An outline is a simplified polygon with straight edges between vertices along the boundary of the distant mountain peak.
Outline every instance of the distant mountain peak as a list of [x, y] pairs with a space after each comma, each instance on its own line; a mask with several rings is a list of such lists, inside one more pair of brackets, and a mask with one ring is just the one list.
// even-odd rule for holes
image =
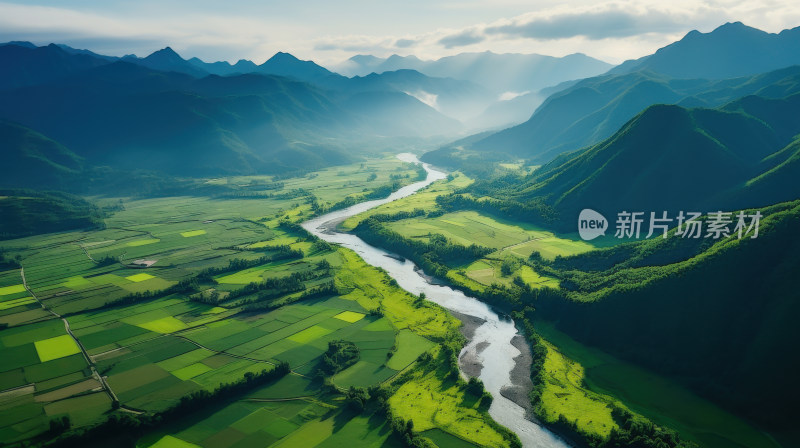
[[167, 46], [168, 47], [155, 51], [144, 59], [155, 59], [155, 58], [167, 60], [167, 59], [172, 60], [179, 60], [183, 61], [179, 54], [174, 51], [171, 47]]
[[756, 29], [746, 25], [740, 21], [737, 21], [733, 22], [727, 22], [724, 24], [715, 29], [715, 31], [717, 30], [730, 29]]
[[752, 27], [748, 26], [739, 21], [734, 22], [728, 22], [720, 26], [709, 34], [740, 34], [749, 33], [755, 35], [768, 35], [771, 33]]
[[376, 63], [381, 61], [381, 59], [373, 55], [358, 54], [353, 56], [348, 60], [359, 63], [365, 63], [367, 64], [372, 63]]
[[37, 47], [36, 45], [28, 41], [10, 41], [5, 43], [1, 43], [0, 46], [6, 46], [10, 45], [23, 47], [32, 49]]
[[413, 61], [421, 61], [416, 55], [401, 56], [397, 54], [392, 54], [388, 59], [387, 57], [387, 61], [396, 61], [400, 60]]
[[291, 62], [300, 61], [298, 58], [291, 54], [286, 52], [279, 51], [266, 62]]

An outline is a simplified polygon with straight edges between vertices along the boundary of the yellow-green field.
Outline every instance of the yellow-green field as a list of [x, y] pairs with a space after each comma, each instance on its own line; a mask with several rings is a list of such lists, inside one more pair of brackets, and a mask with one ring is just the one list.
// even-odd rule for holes
[[181, 236], [187, 238], [201, 235], [205, 235], [207, 233], [206, 230], [195, 230], [183, 232], [180, 233]]
[[169, 435], [166, 435], [156, 443], [149, 448], [201, 448], [201, 446], [190, 443]]
[[64, 335], [37, 341], [34, 342], [40, 361], [45, 362], [56, 359], [62, 358], [79, 353], [80, 353], [80, 349], [72, 337], [68, 335]]
[[[557, 347], [563, 362], [571, 363], [570, 369], [560, 368], [562, 372], [572, 371], [573, 376], [580, 372], [589, 396], [615, 396], [626, 407], [658, 424], [672, 428], [686, 438], [707, 446], [740, 446], [773, 448], [778, 446], [771, 437], [739, 418], [666, 378], [613, 357], [605, 353], [582, 344], [556, 329], [551, 322], [537, 320], [534, 324], [537, 331], [548, 343], [549, 347]], [[571, 412], [570, 420], [577, 418], [584, 412], [578, 403], [573, 405], [568, 399], [564, 404], [559, 403], [557, 397], [550, 397], [548, 403], [552, 412]], [[552, 362], [553, 370], [558, 371], [558, 362]]]
[[611, 397], [605, 396], [586, 390], [583, 385], [585, 378], [583, 366], [565, 357], [551, 344], [545, 342], [548, 349], [547, 355], [544, 365], [545, 386], [541, 396], [541, 409], [538, 417], [550, 423], [557, 421], [560, 415], [575, 423], [580, 430], [587, 433], [607, 437], [612, 429], [617, 427], [611, 416], [611, 405], [614, 401]]
[[0, 311], [13, 308], [24, 305], [25, 305], [37, 302], [33, 297], [22, 297], [24, 298], [13, 299], [0, 301]]
[[493, 217], [474, 211], [457, 211], [433, 218], [424, 217], [414, 218], [394, 222], [387, 224], [391, 229], [408, 238], [424, 238], [430, 233], [441, 234], [456, 243], [463, 245], [477, 244], [499, 250], [493, 256], [500, 258], [505, 254], [510, 253], [525, 259], [534, 251], [540, 252], [545, 259], [553, 259], [556, 255], [567, 256], [593, 250], [597, 246], [579, 239], [555, 235], [554, 233], [526, 223]]
[[140, 239], [142, 240], [138, 240], [127, 242], [126, 245], [132, 247], [136, 247], [141, 246], [158, 243], [161, 240], [157, 239]]
[[358, 321], [364, 318], [365, 314], [350, 311], [346, 311], [333, 316], [334, 318], [342, 320], [349, 323], [353, 323]]
[[150, 331], [163, 334], [172, 333], [176, 331], [184, 329], [187, 327], [185, 323], [174, 317], [169, 316], [145, 322], [134, 324], [140, 327]]
[[141, 274], [137, 274], [125, 277], [125, 279], [134, 282], [140, 282], [151, 279], [155, 278], [155, 276], [145, 273], [139, 273]]
[[394, 414], [406, 420], [413, 419], [415, 431], [423, 431], [435, 428], [440, 428], [456, 436], [486, 447], [505, 447], [509, 444], [498, 432], [484, 422], [479, 410], [480, 402], [469, 396], [464, 389], [452, 381], [445, 382], [435, 369], [413, 372], [412, 378], [403, 384], [389, 400]]
[[16, 285], [8, 286], [4, 287], [0, 287], [0, 296], [9, 295], [22, 292], [25, 292], [25, 288], [23, 284], [20, 284]]

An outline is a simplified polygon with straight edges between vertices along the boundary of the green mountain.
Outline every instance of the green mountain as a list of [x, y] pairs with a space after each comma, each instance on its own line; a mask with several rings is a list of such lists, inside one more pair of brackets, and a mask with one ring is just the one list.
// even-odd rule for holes
[[382, 85], [386, 90], [364, 94], [326, 89], [284, 77], [253, 74], [226, 77], [210, 76], [199, 78], [176, 72], [155, 71], [139, 65], [118, 61], [65, 76], [44, 84], [0, 91], [0, 118], [17, 122], [60, 142], [85, 159], [87, 164], [161, 171], [172, 174], [193, 176], [226, 173], [271, 173], [313, 169], [349, 161], [364, 151], [352, 145], [355, 140], [362, 148], [388, 136], [417, 137], [458, 133], [461, 125], [411, 96]]
[[[310, 168], [328, 165], [324, 153], [316, 157], [299, 157], [289, 149], [307, 145], [308, 141], [299, 140], [301, 131], [311, 133], [315, 126], [328, 128], [339, 121], [336, 117], [338, 109], [318, 90], [309, 85], [276, 78], [258, 84], [261, 92], [232, 94], [233, 91], [250, 92], [252, 79], [224, 78], [198, 80], [182, 74], [156, 72], [123, 62], [116, 62], [52, 84], [4, 92], [0, 114], [41, 132], [68, 146], [92, 164], [156, 170], [173, 174], [198, 175], [217, 173], [279, 172], [291, 169]], [[348, 159], [342, 152], [332, 157], [339, 162]], [[295, 135], [299, 142], [293, 146], [287, 143]]]
[[23, 126], [0, 120], [0, 152], [3, 156], [3, 162], [0, 166], [0, 185], [7, 187], [24, 188], [62, 188], [79, 180], [84, 166], [84, 160], [59, 143], [45, 136]]
[[78, 229], [89, 229], [104, 228], [103, 212], [94, 205], [79, 197], [60, 192], [45, 192], [29, 190], [12, 189], [8, 190], [0, 189], [0, 214], [3, 218], [0, 222], [0, 240], [16, 238], [30, 235]]
[[[800, 337], [800, 330], [795, 321], [800, 309], [800, 297], [793, 274], [800, 269], [800, 240], [795, 236], [800, 220], [800, 200], [763, 208], [757, 239], [746, 237], [740, 240], [735, 236], [717, 241], [684, 239], [677, 236], [641, 241], [561, 259], [543, 268], [560, 277], [567, 292], [566, 297], [545, 296], [534, 304], [538, 317], [556, 322], [557, 327], [579, 340], [677, 379], [701, 394], [727, 406], [778, 433], [790, 433], [797, 427], [793, 417], [800, 393], [794, 384], [800, 358], [793, 345]], [[716, 446], [738, 446], [735, 440], [715, 441]]]
[[701, 79], [683, 80], [675, 79], [649, 71], [643, 71], [620, 75], [607, 75], [583, 80], [547, 98], [526, 123], [490, 135], [467, 146], [479, 152], [496, 152], [529, 159], [535, 163], [549, 162], [559, 154], [597, 143], [609, 137], [628, 121], [645, 108], [654, 104], [678, 104], [690, 107], [715, 107], [746, 95], [757, 95], [776, 98], [800, 92], [800, 67], [790, 67], [759, 75], [726, 80], [707, 80]]
[[557, 159], [524, 178], [505, 183], [494, 180], [479, 180], [472, 188], [473, 192], [523, 204], [534, 204], [547, 212], [554, 226], [566, 231], [573, 231], [579, 212], [588, 207], [609, 217], [623, 211], [706, 211], [763, 206], [800, 196], [800, 186], [789, 181], [799, 175], [796, 134], [800, 133], [800, 93], [781, 99], [770, 99], [754, 96], [745, 97], [715, 109], [696, 108], [690, 109], [674, 105], [657, 105], [647, 108], [603, 142]]

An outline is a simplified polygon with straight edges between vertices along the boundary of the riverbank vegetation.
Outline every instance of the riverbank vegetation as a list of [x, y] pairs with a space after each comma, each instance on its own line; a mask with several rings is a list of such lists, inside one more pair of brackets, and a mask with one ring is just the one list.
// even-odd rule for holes
[[[595, 447], [637, 435], [657, 447], [660, 441], [674, 447], [696, 442], [706, 446], [725, 446], [730, 440], [747, 440], [750, 446], [774, 446], [773, 442], [745, 420], [698, 396], [709, 391], [698, 383], [680, 384], [665, 368], [699, 351], [695, 340], [716, 341], [705, 336], [686, 336], [677, 329], [670, 333], [675, 356], [665, 359], [666, 345], [631, 353], [630, 342], [648, 332], [627, 331], [622, 338], [614, 328], [630, 328], [633, 321], [656, 328], [644, 315], [647, 304], [675, 302], [653, 299], [653, 287], [671, 279], [686, 284], [680, 276], [681, 266], [702, 266], [720, 250], [738, 250], [741, 242], [729, 240], [713, 243], [668, 238], [603, 247], [577, 240], [575, 235], [556, 234], [500, 215], [496, 207], [474, 207], [485, 199], [453, 200], [458, 197], [471, 197], [465, 190], [445, 187], [455, 176], [437, 186], [439, 193], [429, 196], [425, 205], [415, 200], [414, 208], [400, 200], [392, 204], [393, 213], [381, 206], [362, 217], [354, 217], [344, 224], [369, 241], [412, 259], [429, 274], [444, 278], [478, 298], [508, 312], [526, 312], [515, 316], [519, 325], [538, 319], [536, 327], [549, 328], [555, 320], [559, 329], [579, 337], [570, 347], [592, 344], [627, 360], [635, 353], [635, 362], [665, 373], [661, 375], [607, 355], [602, 368], [581, 354], [589, 350], [565, 350], [566, 338], [543, 337], [531, 328], [529, 339], [542, 361], [534, 374], [534, 383], [539, 385], [532, 397], [538, 417], [559, 431]], [[431, 266], [429, 261], [435, 253], [418, 250], [433, 237], [449, 244], [486, 244], [493, 252]], [[674, 396], [680, 396], [687, 407], [706, 410], [719, 425], [677, 404]], [[767, 212], [781, 212], [788, 220], [792, 206], [780, 206]], [[707, 329], [708, 320], [691, 327], [710, 334], [720, 329]], [[639, 386], [653, 381], [661, 385], [647, 394]], [[620, 320], [638, 308], [642, 312], [622, 326]], [[616, 372], [627, 372], [617, 380], [610, 380], [605, 366]], [[687, 318], [674, 316], [661, 322], [678, 324]], [[672, 315], [664, 309], [647, 315]], [[729, 297], [721, 287], [717, 297]], [[708, 271], [713, 279], [722, 270]], [[663, 262], [672, 266], [667, 270], [660, 266]], [[687, 307], [673, 307], [673, 313]], [[579, 305], [590, 300], [593, 306]], [[427, 213], [407, 213], [416, 209]], [[699, 365], [691, 359], [686, 365]]]

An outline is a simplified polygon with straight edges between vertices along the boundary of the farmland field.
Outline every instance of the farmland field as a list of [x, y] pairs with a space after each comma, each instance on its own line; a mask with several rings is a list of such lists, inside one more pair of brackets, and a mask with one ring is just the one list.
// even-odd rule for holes
[[[154, 426], [138, 439], [139, 446], [173, 447], [353, 445], [362, 446], [402, 446], [376, 402], [369, 401], [363, 413], [354, 411], [342, 395], [351, 386], [384, 390], [387, 398], [398, 392], [420, 356], [455, 338], [459, 322], [438, 306], [415, 304], [415, 298], [393, 285], [385, 275], [345, 249], [319, 244], [292, 225], [312, 214], [311, 199], [328, 207], [350, 196], [357, 198], [389, 181], [407, 183], [416, 180], [417, 170], [389, 157], [282, 180], [280, 189], [269, 187], [270, 177], [237, 177], [210, 180], [252, 193], [263, 185], [269, 199], [189, 197], [121, 200], [124, 207], [106, 219], [106, 229], [35, 236], [2, 242], [6, 251], [20, 256], [27, 284], [47, 308], [43, 310], [23, 287], [19, 270], [0, 272], [0, 324], [6, 327], [0, 334], [0, 439], [14, 443], [44, 434], [55, 420], [67, 419], [67, 431], [84, 431], [112, 416], [147, 416], [167, 413], [189, 395], [216, 394], [224, 384], [243, 382], [286, 365], [291, 373], [279, 379]], [[485, 439], [499, 446], [504, 437], [490, 429], [486, 412], [458, 401], [463, 386], [425, 380], [426, 391], [445, 394], [449, 413], [468, 412], [471, 418], [452, 427], [462, 439], [479, 443]], [[358, 360], [324, 379], [320, 363], [331, 341], [349, 341], [358, 349]], [[87, 364], [78, 345], [48, 310], [61, 314], [91, 359]]]
[[[550, 322], [536, 321], [537, 333], [559, 350], [552, 359], [548, 353], [548, 363], [553, 362], [551, 371], [560, 371], [567, 375], [581, 376], [587, 387], [589, 396], [616, 396], [631, 409], [659, 424], [666, 425], [679, 431], [684, 437], [714, 447], [730, 446], [735, 441], [744, 442], [745, 446], [774, 447], [775, 443], [769, 437], [746, 422], [704, 399], [697, 396], [671, 380], [612, 357], [598, 350], [585, 346], [559, 331]], [[572, 420], [582, 411], [572, 395], [558, 404], [557, 390], [552, 388], [551, 404], [547, 406], [553, 413], [560, 412]], [[599, 419], [595, 418], [591, 425], [595, 425]]]

